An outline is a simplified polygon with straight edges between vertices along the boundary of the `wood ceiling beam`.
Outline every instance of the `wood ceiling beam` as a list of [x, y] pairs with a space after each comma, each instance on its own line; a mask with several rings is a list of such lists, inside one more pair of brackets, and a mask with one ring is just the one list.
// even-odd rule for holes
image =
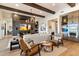
[[[27, 16], [18, 14], [12, 13], [13, 17], [15, 15], [21, 16], [19, 17], [23, 17], [30, 18], [30, 16]], [[26, 20], [26, 19], [25, 18], [25, 20]]]
[[5, 6], [1, 5], [0, 4], [0, 8], [3, 9], [11, 11], [17, 12], [25, 14], [32, 15], [39, 17], [45, 18], [45, 16], [33, 13], [24, 11], [17, 9]]
[[47, 12], [52, 14], [56, 14], [54, 13], [56, 12], [49, 9], [39, 5], [34, 3], [22, 3], [24, 4], [37, 9]]
[[73, 7], [77, 4], [74, 3], [66, 3], [71, 7]]

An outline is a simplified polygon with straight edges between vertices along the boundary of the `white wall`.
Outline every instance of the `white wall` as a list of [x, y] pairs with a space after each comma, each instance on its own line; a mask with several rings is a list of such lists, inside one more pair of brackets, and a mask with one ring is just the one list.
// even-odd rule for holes
[[[70, 7], [71, 8], [67, 7], [69, 8], [65, 8], [61, 10], [58, 11], [58, 13], [57, 11], [55, 15], [48, 15], [47, 17], [39, 19], [39, 28], [40, 28], [41, 23], [45, 23], [46, 25], [46, 30], [47, 28], [46, 32], [48, 33], [48, 20], [57, 19], [58, 23], [58, 33], [61, 33], [61, 21], [60, 16], [61, 16], [73, 11], [79, 10], [79, 4], [76, 5], [76, 6], [72, 8]], [[39, 34], [41, 32], [40, 29], [39, 30]], [[62, 11], [63, 11], [63, 12], [62, 13]]]
[[[9, 13], [4, 13], [5, 15], [4, 20], [6, 24], [6, 32], [7, 34], [7, 30], [12, 31], [12, 15]], [[10, 27], [11, 27], [11, 28], [10, 29]]]
[[12, 28], [9, 27], [12, 26], [12, 17], [10, 13], [2, 12], [4, 11], [0, 10], [0, 39], [2, 39], [3, 36], [4, 38], [4, 29], [1, 29], [2, 27], [2, 25], [3, 27], [5, 22], [6, 24], [6, 34], [8, 29], [9, 30], [12, 31]]
[[[48, 31], [49, 33], [54, 32], [56, 32], [56, 22], [51, 20], [49, 20], [48, 23]], [[53, 25], [53, 26], [52, 27], [52, 25]], [[50, 27], [52, 28], [49, 28]]]
[[[40, 34], [41, 33], [47, 33], [48, 31], [47, 27], [48, 29], [47, 25], [48, 25], [46, 20], [41, 18], [41, 19], [38, 20], [39, 24], [39, 30], [38, 28]], [[46, 31], [42, 31], [40, 30], [43, 23], [44, 24], [46, 25]]]
[[3, 24], [1, 23], [3, 23], [2, 20], [2, 14], [0, 10], [0, 39], [2, 39], [3, 35], [4, 32], [1, 28]]

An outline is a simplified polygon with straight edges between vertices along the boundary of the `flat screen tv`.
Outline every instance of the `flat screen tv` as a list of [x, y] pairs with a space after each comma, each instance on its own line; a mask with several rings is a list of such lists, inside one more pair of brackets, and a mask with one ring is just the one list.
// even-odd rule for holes
[[19, 29], [19, 30], [24, 31], [28, 30], [27, 29], [27, 24], [20, 24]]

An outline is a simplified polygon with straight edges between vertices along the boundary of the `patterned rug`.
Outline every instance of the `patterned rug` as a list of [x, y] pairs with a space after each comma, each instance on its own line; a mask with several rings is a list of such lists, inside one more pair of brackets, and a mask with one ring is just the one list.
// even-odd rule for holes
[[[9, 38], [0, 40], [0, 56], [20, 56], [20, 49], [17, 49], [10, 51], [11, 50], [7, 48], [9, 41], [10, 39], [11, 41], [11, 37]], [[59, 48], [55, 47], [54, 47], [53, 51], [49, 52], [45, 52], [44, 50], [41, 50], [41, 55], [44, 56], [57, 56], [61, 54], [66, 51], [67, 51], [67, 48], [63, 46], [59, 46]], [[38, 56], [38, 54], [34, 55], [37, 56]]]

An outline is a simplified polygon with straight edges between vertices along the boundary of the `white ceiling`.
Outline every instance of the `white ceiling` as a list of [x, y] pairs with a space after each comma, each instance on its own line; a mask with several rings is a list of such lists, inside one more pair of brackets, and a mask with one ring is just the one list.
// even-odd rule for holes
[[[19, 3], [18, 2], [19, 6], [16, 6], [17, 3], [0, 3], [0, 5], [2, 5], [14, 8], [25, 11], [30, 12], [31, 12], [31, 8], [32, 9], [32, 13], [39, 14], [40, 15], [44, 15], [45, 17], [49, 15], [50, 15], [50, 13], [37, 9], [23, 4]], [[70, 6], [65, 3], [53, 3], [55, 4], [51, 3], [37, 3], [37, 4], [47, 8], [53, 11], [57, 12], [62, 9], [65, 8], [72, 8]], [[25, 14], [24, 13], [24, 15], [25, 15]]]
[[40, 5], [49, 9], [57, 12], [57, 11], [62, 9], [65, 8], [69, 7], [70, 6], [65, 3], [38, 3], [38, 5]]

